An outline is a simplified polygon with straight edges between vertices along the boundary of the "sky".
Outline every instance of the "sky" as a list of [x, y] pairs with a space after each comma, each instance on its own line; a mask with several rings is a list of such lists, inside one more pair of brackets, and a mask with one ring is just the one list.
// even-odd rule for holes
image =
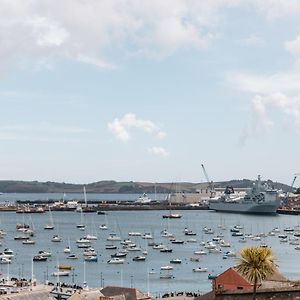
[[255, 179], [259, 173], [263, 178], [290, 184], [295, 173], [300, 171], [300, 0], [135, 0], [0, 0], [0, 180], [30, 180], [87, 183], [103, 180], [167, 182], [183, 181], [196, 182], [206, 181], [201, 166], [203, 162], [211, 180]]

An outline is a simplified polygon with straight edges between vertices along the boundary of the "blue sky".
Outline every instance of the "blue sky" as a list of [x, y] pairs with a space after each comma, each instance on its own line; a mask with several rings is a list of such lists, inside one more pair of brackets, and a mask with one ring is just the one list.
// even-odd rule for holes
[[290, 183], [295, 173], [300, 171], [299, 143], [300, 123], [300, 1], [212, 0], [153, 0], [49, 1], [0, 1], [0, 101], [1, 107], [0, 130], [0, 179], [47, 180], [83, 183], [107, 179], [162, 182], [187, 181], [200, 182], [205, 180], [201, 168], [203, 162], [214, 181], [244, 178], [255, 178], [259, 173], [266, 179]]

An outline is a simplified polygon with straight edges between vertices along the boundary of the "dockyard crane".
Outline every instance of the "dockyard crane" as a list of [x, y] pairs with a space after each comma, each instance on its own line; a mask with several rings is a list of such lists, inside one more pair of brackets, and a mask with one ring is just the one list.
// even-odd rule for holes
[[298, 175], [299, 177], [300, 173], [296, 173], [294, 177], [291, 185], [289, 190], [287, 191], [286, 196], [284, 200], [284, 204], [287, 204], [288, 202], [288, 198], [290, 193], [292, 192], [294, 185], [295, 182]]
[[215, 189], [213, 181], [211, 181], [209, 177], [203, 164], [201, 164], [201, 166], [203, 170], [204, 175], [208, 183], [210, 190], [211, 196], [210, 196], [211, 198], [215, 196]]

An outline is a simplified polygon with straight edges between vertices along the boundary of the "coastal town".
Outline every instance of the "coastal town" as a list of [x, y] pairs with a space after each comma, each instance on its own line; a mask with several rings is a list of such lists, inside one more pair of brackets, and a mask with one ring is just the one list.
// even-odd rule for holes
[[300, 0], [10, 0], [0, 0], [0, 300], [300, 300], [300, 142]]

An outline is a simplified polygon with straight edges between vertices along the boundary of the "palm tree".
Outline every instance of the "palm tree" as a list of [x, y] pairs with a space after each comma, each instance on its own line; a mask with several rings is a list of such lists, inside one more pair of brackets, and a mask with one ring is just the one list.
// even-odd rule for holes
[[277, 267], [274, 256], [270, 248], [266, 247], [255, 247], [254, 246], [245, 248], [240, 251], [240, 256], [237, 260], [238, 264], [236, 267], [237, 271], [244, 276], [251, 282], [253, 283], [253, 300], [257, 299], [256, 298], [257, 284], [266, 279], [266, 278], [274, 273]]

